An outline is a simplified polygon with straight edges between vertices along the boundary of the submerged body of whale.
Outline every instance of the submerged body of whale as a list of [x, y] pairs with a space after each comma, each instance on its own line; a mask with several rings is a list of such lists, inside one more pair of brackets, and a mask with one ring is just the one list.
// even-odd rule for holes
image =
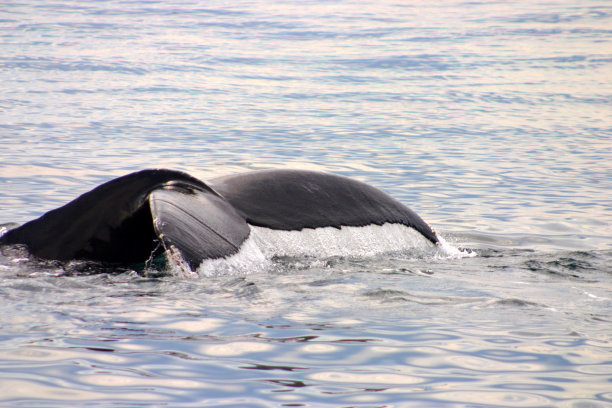
[[178, 252], [193, 271], [205, 260], [227, 257], [237, 253], [250, 234], [251, 226], [264, 227], [272, 230], [295, 231], [311, 228], [400, 224], [413, 228], [433, 244], [440, 244], [437, 235], [415, 212], [380, 190], [369, 185], [346, 177], [319, 172], [298, 170], [270, 170], [245, 173], [216, 178], [205, 183], [185, 173], [171, 170], [157, 169], [137, 172], [112, 180], [84, 194], [67, 204], [4, 234], [0, 239], [0, 244], [24, 244], [31, 254], [43, 259], [65, 260], [80, 259], [128, 265], [147, 261], [160, 251]]

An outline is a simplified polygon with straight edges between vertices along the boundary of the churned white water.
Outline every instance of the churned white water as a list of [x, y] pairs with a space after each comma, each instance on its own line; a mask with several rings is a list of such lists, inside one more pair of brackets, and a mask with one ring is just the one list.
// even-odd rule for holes
[[270, 256], [263, 252], [262, 249], [253, 238], [253, 233], [251, 232], [250, 236], [245, 240], [236, 254], [229, 256], [225, 258], [206, 260], [201, 263], [197, 269], [195, 275], [205, 276], [226, 275], [230, 276], [235, 275], [243, 275], [255, 272], [266, 272], [270, 266]]
[[400, 224], [387, 223], [382, 225], [372, 225], [360, 227], [352, 227], [344, 226], [340, 228], [329, 227], [312, 229], [308, 228], [297, 231], [287, 231], [251, 226], [251, 233], [238, 252], [226, 258], [206, 260], [199, 266], [196, 273], [191, 273], [189, 268], [176, 252], [171, 250], [170, 260], [173, 264], [172, 269], [180, 275], [187, 276], [192, 275], [243, 274], [255, 271], [264, 271], [271, 267], [271, 259], [275, 257], [307, 257], [321, 259], [337, 257], [365, 258], [388, 253], [403, 253], [407, 256], [409, 251], [413, 256], [424, 257], [428, 256], [447, 257], [471, 256], [472, 254], [454, 247], [442, 239], [439, 246], [434, 245], [413, 229]]
[[313, 229], [307, 228], [297, 231], [281, 231], [258, 227], [252, 227], [253, 238], [262, 251], [269, 256], [306, 256], [324, 258], [338, 256], [367, 257], [386, 252], [413, 250], [425, 251], [434, 248], [434, 245], [413, 229], [400, 224], [393, 224], [387, 223], [383, 225], [372, 225], [361, 227], [350, 227], [344, 226], [340, 228], [329, 227]]

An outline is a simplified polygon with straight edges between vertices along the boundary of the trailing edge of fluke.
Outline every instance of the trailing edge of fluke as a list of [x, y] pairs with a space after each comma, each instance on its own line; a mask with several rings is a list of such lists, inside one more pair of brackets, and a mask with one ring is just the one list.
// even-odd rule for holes
[[127, 265], [147, 261], [159, 248], [177, 250], [194, 271], [203, 260], [221, 258], [236, 254], [250, 233], [250, 225], [288, 231], [308, 228], [379, 225], [397, 223], [413, 228], [434, 244], [440, 244], [437, 235], [415, 212], [380, 190], [367, 184], [342, 176], [319, 172], [299, 170], [269, 170], [244, 173], [215, 178], [205, 183], [183, 172], [163, 169], [150, 169], [129, 174], [107, 182], [84, 194], [67, 204], [9, 231], [0, 238], [0, 245], [24, 244], [31, 254], [43, 259], [66, 260], [80, 259]]

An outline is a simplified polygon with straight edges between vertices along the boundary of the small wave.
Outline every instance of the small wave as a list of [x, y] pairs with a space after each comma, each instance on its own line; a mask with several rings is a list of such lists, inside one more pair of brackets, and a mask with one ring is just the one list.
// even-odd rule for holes
[[485, 298], [479, 297], [475, 298], [456, 296], [429, 295], [421, 293], [412, 293], [405, 291], [395, 289], [377, 288], [378, 289], [368, 290], [362, 293], [362, 296], [385, 303], [404, 302], [416, 303], [423, 305], [454, 305], [474, 303], [479, 303], [485, 301]]
[[495, 300], [494, 304], [496, 305], [512, 307], [546, 307], [546, 306], [538, 303], [516, 298], [507, 298], [503, 299]]
[[544, 259], [529, 259], [524, 262], [526, 268], [535, 273], [545, 274], [562, 278], [574, 280], [594, 281], [588, 278], [589, 274], [599, 269], [594, 264], [598, 259], [591, 259], [593, 254], [582, 252], [573, 252], [565, 255], [548, 257]]

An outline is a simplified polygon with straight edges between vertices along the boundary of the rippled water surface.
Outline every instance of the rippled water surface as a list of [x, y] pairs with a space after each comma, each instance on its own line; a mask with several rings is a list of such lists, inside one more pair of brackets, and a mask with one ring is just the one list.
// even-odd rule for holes
[[422, 2], [364, 1], [236, 2], [72, 1], [5, 1], [0, 11], [0, 224], [25, 222], [114, 177], [143, 168], [164, 167], [182, 170], [202, 179], [252, 169], [291, 167], [337, 172], [373, 184], [409, 205], [465, 256], [442, 254], [427, 248], [335, 256], [281, 256], [259, 263], [214, 269], [198, 278], [179, 277], [164, 271], [113, 270], [24, 259], [28, 255], [4, 248], [0, 257], [0, 405], [31, 407], [242, 406], [413, 407], [612, 407], [612, 6], [606, 1]]

